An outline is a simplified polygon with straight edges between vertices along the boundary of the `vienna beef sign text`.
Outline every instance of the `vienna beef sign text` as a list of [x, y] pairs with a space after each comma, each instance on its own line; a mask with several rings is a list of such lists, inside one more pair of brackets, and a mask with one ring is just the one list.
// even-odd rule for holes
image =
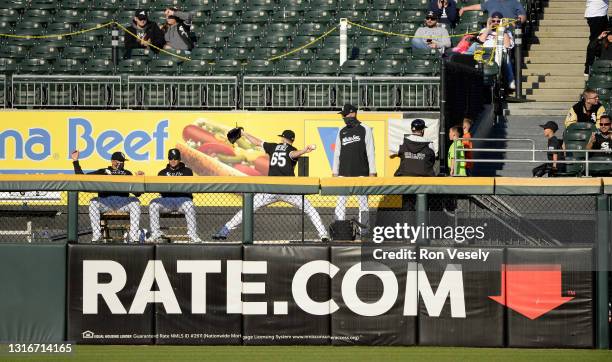
[[[100, 301], [105, 302], [112, 314], [143, 314], [149, 303], [160, 303], [168, 314], [183, 314], [165, 268], [161, 260], [149, 260], [141, 278], [133, 300], [130, 305], [124, 305], [116, 295], [127, 285], [127, 272], [120, 263], [110, 260], [83, 260], [83, 314], [98, 314]], [[451, 317], [456, 318], [466, 318], [462, 268], [460, 264], [448, 264], [439, 283], [436, 291], [432, 290], [426, 273], [422, 265], [409, 261], [407, 268], [403, 313], [406, 316], [416, 316], [418, 301], [420, 295], [430, 317], [439, 317], [446, 301], [450, 299]], [[377, 266], [379, 270], [362, 270], [362, 263], [356, 263], [349, 268], [341, 279], [341, 295], [346, 307], [356, 314], [363, 316], [379, 316], [389, 311], [397, 301], [400, 289], [396, 275], [389, 269], [381, 265]], [[244, 302], [242, 296], [249, 294], [265, 294], [266, 286], [264, 282], [242, 282], [243, 275], [267, 275], [267, 261], [256, 261], [227, 260], [227, 282], [226, 308], [227, 314], [257, 315], [279, 315], [288, 314], [287, 301], [273, 301], [274, 309], [268, 310], [268, 302]], [[307, 284], [311, 277], [317, 274], [326, 274], [333, 280], [339, 271], [338, 267], [326, 260], [314, 260], [301, 266], [292, 277], [291, 290], [294, 303], [305, 312], [314, 315], [327, 315], [336, 312], [339, 308], [338, 304], [332, 299], [325, 301], [316, 301], [308, 295]], [[191, 274], [191, 314], [207, 314], [207, 275], [221, 273], [222, 267], [222, 260], [177, 260], [176, 265], [177, 273]], [[370, 303], [363, 302], [357, 294], [357, 282], [366, 275], [373, 275], [379, 279], [382, 284], [382, 293], [377, 301]], [[100, 274], [110, 275], [110, 280], [104, 283], [99, 281]], [[155, 284], [158, 290], [153, 290]]]

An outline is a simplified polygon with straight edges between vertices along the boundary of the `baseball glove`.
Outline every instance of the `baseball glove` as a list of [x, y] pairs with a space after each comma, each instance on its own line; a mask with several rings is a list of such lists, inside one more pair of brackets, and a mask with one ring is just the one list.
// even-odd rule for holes
[[230, 143], [233, 144], [241, 137], [241, 131], [244, 129], [241, 127], [237, 127], [232, 129], [227, 133], [227, 138]]

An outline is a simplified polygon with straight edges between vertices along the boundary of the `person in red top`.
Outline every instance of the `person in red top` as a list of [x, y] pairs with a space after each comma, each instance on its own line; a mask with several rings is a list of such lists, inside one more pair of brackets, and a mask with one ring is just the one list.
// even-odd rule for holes
[[[472, 149], [473, 147], [471, 139], [472, 137], [470, 131], [472, 124], [472, 120], [469, 118], [464, 118], [462, 126], [463, 130], [463, 137], [462, 144], [464, 149], [466, 149], [465, 154], [466, 159], [473, 159], [472, 151], [467, 151], [467, 149]], [[466, 162], [466, 174], [470, 177], [473, 173], [473, 162]]]

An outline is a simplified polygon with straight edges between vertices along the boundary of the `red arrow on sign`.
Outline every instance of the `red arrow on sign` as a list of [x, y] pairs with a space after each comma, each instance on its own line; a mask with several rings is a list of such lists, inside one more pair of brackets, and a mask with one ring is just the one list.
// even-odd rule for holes
[[501, 275], [501, 296], [488, 296], [493, 300], [533, 320], [545, 314], [563, 304], [573, 299], [573, 297], [561, 297], [561, 266], [557, 264], [551, 265], [508, 265], [502, 264]]

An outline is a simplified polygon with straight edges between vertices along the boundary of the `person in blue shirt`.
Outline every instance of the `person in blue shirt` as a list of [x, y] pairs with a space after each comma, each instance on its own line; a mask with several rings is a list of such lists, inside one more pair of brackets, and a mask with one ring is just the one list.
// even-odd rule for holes
[[454, 27], [457, 21], [458, 15], [457, 5], [455, 0], [431, 0], [428, 7], [428, 11], [433, 11], [437, 13], [438, 17], [438, 22], [441, 24], [446, 24], [452, 28]]

